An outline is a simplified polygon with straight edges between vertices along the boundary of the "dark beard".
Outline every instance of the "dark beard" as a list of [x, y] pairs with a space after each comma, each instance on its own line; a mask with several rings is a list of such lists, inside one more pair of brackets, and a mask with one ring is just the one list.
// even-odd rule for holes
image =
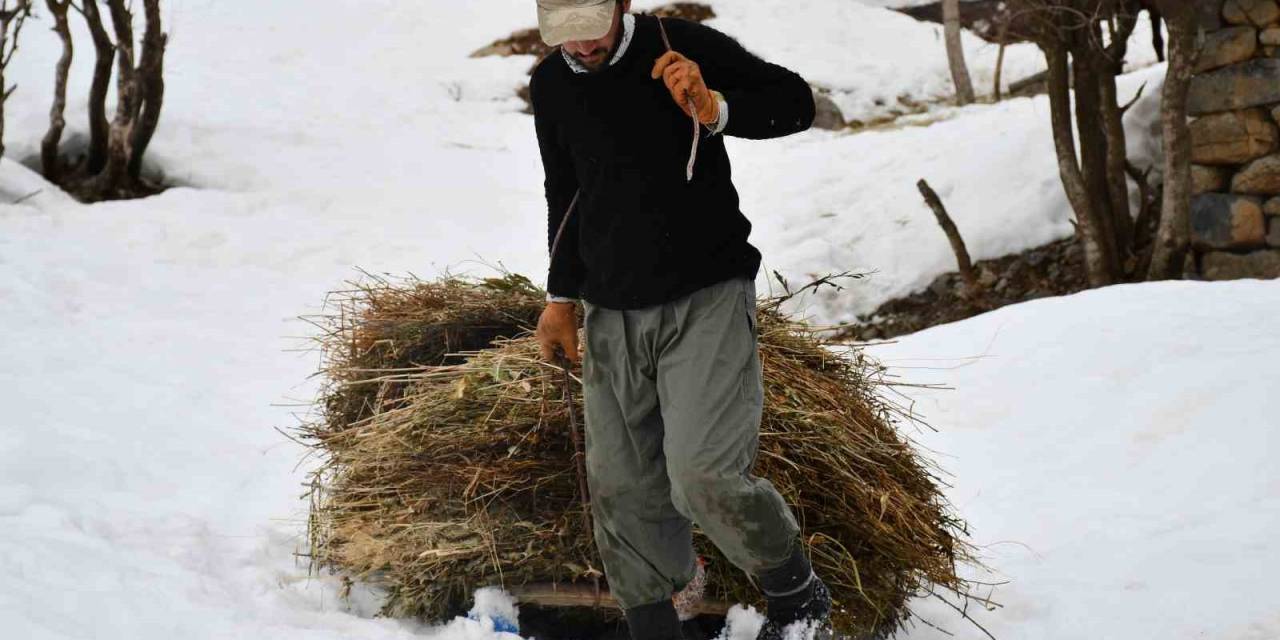
[[601, 62], [597, 65], [586, 62], [575, 54], [569, 53], [571, 57], [590, 73], [597, 73], [608, 67], [610, 62], [620, 48], [625, 36], [624, 30], [621, 25], [621, 16], [620, 12], [615, 20], [614, 28], [616, 28], [618, 36], [607, 54], [601, 58]]

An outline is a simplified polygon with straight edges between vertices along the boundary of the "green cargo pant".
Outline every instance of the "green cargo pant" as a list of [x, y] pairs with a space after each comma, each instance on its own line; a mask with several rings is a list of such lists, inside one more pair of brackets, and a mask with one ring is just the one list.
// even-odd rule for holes
[[754, 281], [737, 278], [711, 285], [679, 299], [643, 309], [621, 311], [585, 304], [584, 394], [586, 419], [586, 457], [597, 544], [612, 593], [625, 609], [661, 601], [690, 581], [696, 568], [690, 525], [694, 522], [734, 565], [753, 575], [785, 564], [800, 531], [790, 509], [770, 482], [749, 474], [757, 451], [763, 398], [762, 372], [757, 343]]

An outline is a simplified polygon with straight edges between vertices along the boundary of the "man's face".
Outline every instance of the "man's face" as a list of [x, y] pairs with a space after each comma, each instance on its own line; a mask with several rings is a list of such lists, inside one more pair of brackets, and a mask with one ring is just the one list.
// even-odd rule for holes
[[614, 53], [621, 39], [622, 27], [622, 15], [629, 10], [630, 0], [617, 3], [615, 10], [612, 25], [608, 33], [599, 39], [589, 40], [566, 41], [562, 45], [563, 49], [587, 69], [594, 72], [604, 68]]

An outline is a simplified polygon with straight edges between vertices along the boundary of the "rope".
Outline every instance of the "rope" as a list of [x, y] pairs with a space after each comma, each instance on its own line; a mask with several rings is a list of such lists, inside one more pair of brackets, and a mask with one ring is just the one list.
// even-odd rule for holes
[[[689, 159], [686, 168], [686, 180], [691, 181], [693, 176], [694, 166], [696, 160], [700, 135], [700, 124], [696, 108], [691, 96], [686, 95], [686, 103], [693, 123], [692, 130], [693, 131], [691, 149]], [[657, 22], [664, 45], [668, 52], [673, 51], [672, 46], [660, 16], [658, 16]]]

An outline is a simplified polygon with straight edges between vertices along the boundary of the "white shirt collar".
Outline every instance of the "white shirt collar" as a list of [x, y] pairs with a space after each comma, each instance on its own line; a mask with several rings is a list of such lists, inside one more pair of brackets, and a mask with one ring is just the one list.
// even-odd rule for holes
[[[635, 30], [635, 16], [629, 13], [625, 13], [622, 17], [623, 30], [621, 43], [614, 55], [607, 64], [611, 66], [617, 63], [623, 56], [627, 50], [633, 38]], [[582, 74], [590, 71], [580, 63], [571, 55], [561, 47], [561, 52], [569, 67], [573, 72]]]

